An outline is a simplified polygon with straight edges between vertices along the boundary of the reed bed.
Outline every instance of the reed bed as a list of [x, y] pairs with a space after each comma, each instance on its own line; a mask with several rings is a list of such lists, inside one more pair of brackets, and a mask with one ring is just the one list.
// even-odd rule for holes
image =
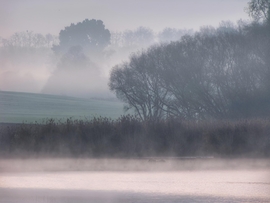
[[174, 119], [169, 119], [152, 122], [150, 121], [142, 121], [131, 115], [126, 115], [114, 120], [104, 117], [100, 117], [89, 120], [77, 120], [69, 119], [63, 120], [47, 119], [42, 123], [2, 124], [0, 131], [0, 156], [48, 156], [71, 157], [121, 157], [125, 158], [130, 157], [161, 156], [204, 156], [227, 157], [270, 157], [270, 121], [266, 119], [240, 120], [230, 121], [226, 120], [218, 121], [185, 121]]

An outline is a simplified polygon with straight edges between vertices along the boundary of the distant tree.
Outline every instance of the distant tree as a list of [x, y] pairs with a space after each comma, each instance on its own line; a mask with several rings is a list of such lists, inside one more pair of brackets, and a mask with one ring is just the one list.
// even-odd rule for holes
[[109, 30], [104, 28], [106, 27], [105, 26], [101, 20], [96, 20], [94, 19], [90, 20], [86, 19], [82, 22], [80, 22], [76, 24], [72, 24], [59, 32], [59, 45], [54, 46], [53, 49], [56, 53], [66, 53], [67, 50], [71, 47], [75, 46], [79, 46], [83, 47], [86, 52], [97, 53], [98, 53], [102, 52], [107, 45], [109, 45], [110, 41], [110, 37], [111, 35]]
[[193, 31], [191, 30], [181, 30], [173, 28], [167, 28], [163, 29], [159, 34], [158, 32], [158, 40], [162, 42], [167, 42], [176, 41], [180, 40], [182, 36], [188, 34], [192, 34]]
[[84, 68], [88, 66], [90, 62], [88, 58], [83, 52], [83, 48], [80, 46], [71, 46], [68, 51], [61, 57], [61, 60], [59, 64], [58, 63], [58, 68], [63, 69], [71, 69], [78, 68], [76, 69]]
[[27, 48], [51, 48], [53, 44], [57, 44], [58, 39], [57, 38], [57, 37], [50, 34], [44, 35], [30, 31], [25, 31], [27, 32], [17, 32], [7, 39], [2, 39], [2, 46], [8, 48]]
[[122, 36], [123, 36], [123, 42], [125, 46], [133, 46], [144, 47], [148, 46], [154, 42], [154, 32], [149, 28], [143, 27], [139, 27], [135, 30], [128, 30], [124, 32]]
[[113, 32], [111, 35], [111, 43], [109, 47], [108, 45], [107, 50], [106, 50], [110, 57], [110, 61], [113, 61], [114, 63], [118, 61], [119, 62], [123, 61], [123, 59], [128, 59], [131, 54], [137, 52], [142, 49], [146, 48], [154, 44], [155, 42], [155, 35], [153, 31], [149, 28], [144, 27], [140, 27], [134, 30], [126, 30], [122, 32]]
[[113, 47], [117, 48], [125, 46], [124, 45], [124, 43], [123, 32], [111, 32], [111, 38], [110, 43]]
[[59, 40], [58, 36], [55, 36], [51, 34], [46, 34], [45, 36], [45, 40], [44, 40], [48, 47], [53, 47], [53, 45], [55, 45], [59, 44]]
[[0, 46], [0, 61], [3, 67], [7, 67], [8, 64], [14, 64], [11, 66], [25, 68], [33, 66], [38, 67], [42, 64], [48, 63], [48, 57], [52, 52], [51, 48], [53, 45], [58, 43], [58, 38], [50, 34], [44, 35], [30, 31], [23, 32], [17, 32], [12, 35], [8, 38], [2, 38]]

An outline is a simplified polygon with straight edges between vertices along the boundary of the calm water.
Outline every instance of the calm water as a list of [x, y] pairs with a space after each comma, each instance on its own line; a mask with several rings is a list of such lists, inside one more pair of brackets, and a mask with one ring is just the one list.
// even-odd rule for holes
[[256, 169], [248, 170], [239, 169], [237, 170], [210, 170], [194, 171], [146, 172], [42, 172], [20, 173], [4, 173], [0, 174], [0, 202], [11, 203], [15, 202], [26, 203], [37, 203], [39, 202], [45, 203], [61, 202], [59, 203], [76, 202], [107, 202], [105, 203], [128, 202], [136, 203], [143, 202], [240, 202], [270, 202], [270, 178], [269, 170]]

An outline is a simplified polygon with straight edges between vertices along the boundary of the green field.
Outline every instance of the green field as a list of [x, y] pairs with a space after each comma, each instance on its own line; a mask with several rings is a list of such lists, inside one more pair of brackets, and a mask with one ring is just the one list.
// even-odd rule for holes
[[123, 103], [114, 100], [90, 99], [86, 99], [70, 97], [62, 96], [40, 94], [0, 91], [0, 123], [17, 123], [26, 122], [28, 123], [38, 121], [36, 122], [41, 122], [48, 118], [60, 119], [64, 119], [72, 117], [72, 119], [89, 119], [100, 116], [105, 117], [116, 118], [124, 114], [123, 107]]

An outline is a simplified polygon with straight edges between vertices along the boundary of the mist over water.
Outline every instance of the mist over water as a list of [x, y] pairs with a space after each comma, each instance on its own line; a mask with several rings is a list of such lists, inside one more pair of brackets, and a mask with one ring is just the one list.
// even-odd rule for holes
[[43, 202], [98, 202], [174, 202], [264, 202], [268, 202], [270, 199], [269, 193], [270, 189], [269, 162], [266, 160], [239, 159], [233, 160], [224, 160], [220, 159], [208, 160], [184, 160], [160, 162], [149, 162], [148, 159], [119, 159], [49, 159], [37, 160], [33, 159], [19, 160], [1, 160], [0, 187], [0, 197], [4, 200], [10, 202]]

